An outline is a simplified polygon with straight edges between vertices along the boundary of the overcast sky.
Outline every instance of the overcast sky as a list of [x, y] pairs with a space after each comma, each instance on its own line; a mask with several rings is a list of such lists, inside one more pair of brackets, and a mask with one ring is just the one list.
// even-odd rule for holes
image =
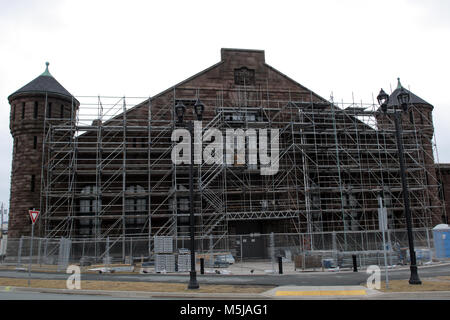
[[352, 92], [356, 101], [372, 102], [372, 95], [376, 96], [381, 87], [388, 91], [396, 86], [396, 78], [401, 77], [403, 85], [422, 98], [435, 106], [434, 112], [435, 130], [440, 162], [450, 162], [450, 135], [448, 131], [450, 115], [450, 94], [447, 83], [450, 72], [450, 0], [392, 0], [364, 1], [360, 0], [270, 1], [229, 0], [225, 1], [176, 1], [22, 0], [0, 0], [0, 126], [2, 155], [0, 159], [0, 201], [9, 203], [9, 198], [12, 140], [9, 130], [9, 111], [7, 96], [44, 72], [46, 60], [50, 62], [50, 72], [73, 95], [151, 96], [218, 62], [220, 58], [220, 48], [265, 49], [266, 62], [325, 98], [329, 98], [332, 91], [336, 100], [352, 101]]

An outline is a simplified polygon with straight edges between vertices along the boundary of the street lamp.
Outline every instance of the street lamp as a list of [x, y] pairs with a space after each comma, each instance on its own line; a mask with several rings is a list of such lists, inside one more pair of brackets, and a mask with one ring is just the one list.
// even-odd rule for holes
[[404, 205], [404, 209], [406, 221], [410, 255], [410, 276], [409, 283], [413, 285], [421, 284], [421, 280], [419, 278], [414, 247], [414, 242], [412, 230], [412, 225], [410, 207], [404, 160], [404, 154], [403, 145], [401, 137], [402, 132], [401, 125], [401, 116], [402, 112], [407, 112], [409, 105], [410, 95], [402, 86], [398, 95], [397, 96], [398, 103], [401, 108], [399, 111], [395, 107], [392, 112], [388, 112], [389, 97], [382, 88], [377, 98], [378, 102], [380, 105], [381, 109], [385, 115], [389, 113], [394, 115], [396, 134], [397, 143], [399, 158], [401, 175]]
[[[191, 262], [190, 281], [189, 279], [188, 289], [198, 289], [199, 285], [196, 278], [195, 261], [195, 227], [194, 204], [193, 172], [194, 152], [194, 143], [193, 122], [189, 121], [187, 124], [191, 139], [190, 150], [189, 182], [189, 191], [190, 213], [190, 222]], [[175, 107], [175, 112], [178, 119], [178, 124], [183, 125], [183, 118], [186, 111], [185, 106], [180, 100]], [[204, 106], [198, 98], [194, 106], [194, 110], [198, 120], [202, 120], [203, 110], [204, 112]]]

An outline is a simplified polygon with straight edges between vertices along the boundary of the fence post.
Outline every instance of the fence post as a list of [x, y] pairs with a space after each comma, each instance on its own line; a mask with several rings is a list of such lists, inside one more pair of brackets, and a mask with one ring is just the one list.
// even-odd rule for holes
[[301, 251], [304, 252], [305, 251], [304, 244], [304, 234], [301, 234]]
[[[151, 231], [149, 231], [148, 244], [148, 261], [152, 260], [151, 259], [152, 254], [151, 253]], [[150, 230], [150, 225], [149, 228]], [[150, 217], [149, 219], [151, 219]]]
[[364, 249], [364, 240], [363, 233], [362, 230], [360, 234], [361, 236], [361, 245], [362, 251], [366, 251]]
[[213, 237], [211, 233], [209, 236], [209, 248], [210, 256], [209, 261], [210, 259], [210, 263], [213, 267], [214, 264], [213, 255]]
[[58, 262], [57, 260], [58, 265], [57, 270], [58, 272], [61, 271], [61, 267], [63, 259], [63, 254], [64, 250], [63, 245], [64, 244], [63, 242], [64, 238], [62, 236], [59, 242], [58, 253]]
[[44, 260], [45, 258], [44, 263], [47, 258], [48, 241], [48, 238], [45, 238], [44, 253]]
[[84, 257], [85, 249], [85, 239], [83, 239], [82, 250], [82, 257]]
[[105, 267], [107, 267], [109, 262], [109, 252], [110, 246], [109, 248], [110, 240], [109, 235], [106, 240], [106, 256], [105, 254], [106, 259], [105, 263]]
[[336, 263], [336, 266], [338, 263], [337, 250], [337, 246], [336, 233], [337, 232], [333, 231], [332, 236], [332, 245], [333, 257]]
[[41, 267], [41, 246], [42, 238], [39, 238], [38, 253], [38, 263]]
[[274, 240], [274, 234], [272, 231], [270, 234], [270, 246], [269, 248], [271, 257], [272, 267], [272, 271], [276, 270], [274, 268], [275, 251], [274, 248], [275, 247]]
[[22, 248], [23, 244], [23, 236], [21, 236], [19, 243], [18, 258], [17, 263], [17, 267], [20, 267], [21, 263]]
[[73, 243], [72, 239], [67, 239], [68, 244], [67, 253], [67, 261], [66, 270], [67, 268], [70, 263], [70, 258], [72, 254], [72, 247]]
[[243, 246], [242, 242], [243, 238], [242, 240], [242, 235], [240, 235], [240, 249], [241, 263], [242, 265], [243, 259]]
[[130, 238], [130, 263], [132, 266], [133, 262], [133, 240], [134, 239]]

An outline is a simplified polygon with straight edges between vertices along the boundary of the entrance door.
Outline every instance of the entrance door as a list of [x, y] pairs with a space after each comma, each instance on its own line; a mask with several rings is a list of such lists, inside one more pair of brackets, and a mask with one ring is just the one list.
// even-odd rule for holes
[[[257, 258], [261, 259], [266, 257], [267, 253], [266, 244], [267, 242], [264, 236], [260, 236], [262, 229], [262, 224], [257, 222], [240, 222], [236, 227], [236, 234], [243, 236], [237, 238], [238, 241], [236, 245], [239, 257], [241, 254], [241, 247], [242, 249], [242, 258]], [[242, 240], [242, 243], [239, 242]]]

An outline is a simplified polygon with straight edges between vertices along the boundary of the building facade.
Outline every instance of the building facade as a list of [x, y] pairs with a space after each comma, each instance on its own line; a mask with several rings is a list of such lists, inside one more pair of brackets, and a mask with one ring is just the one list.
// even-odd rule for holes
[[[193, 108], [198, 99], [205, 105], [202, 123], [202, 134], [213, 128], [222, 132], [225, 140], [227, 130], [242, 130], [248, 133], [278, 128], [279, 136], [278, 170], [274, 175], [261, 175], [261, 164], [251, 164], [247, 153], [243, 164], [236, 157], [233, 163], [220, 162], [195, 164], [194, 184], [195, 194], [194, 204], [196, 237], [213, 238], [214, 245], [221, 246], [221, 241], [229, 235], [239, 234], [356, 232], [378, 229], [378, 210], [381, 205], [387, 207], [390, 229], [405, 229], [401, 185], [394, 122], [391, 117], [383, 115], [375, 104], [337, 103], [323, 98], [267, 64], [262, 50], [221, 49], [221, 62], [152, 97], [135, 102], [128, 98], [74, 97], [55, 80], [47, 70], [39, 77], [9, 96], [11, 111], [10, 127], [14, 142], [11, 185], [9, 237], [16, 238], [30, 233], [30, 222], [27, 211], [34, 208], [42, 210], [37, 231], [41, 237], [101, 238], [110, 237], [152, 237], [156, 235], [189, 236], [189, 173], [187, 164], [174, 164], [170, 156], [176, 142], [171, 138], [174, 129], [186, 127], [178, 122], [175, 107], [181, 103], [186, 107], [185, 122], [195, 119]], [[403, 139], [414, 228], [428, 229], [447, 220], [444, 195], [449, 174], [434, 162], [432, 105], [411, 92], [410, 111], [403, 115]], [[398, 88], [391, 94], [389, 108], [396, 108], [396, 96], [402, 87], [399, 80]], [[244, 144], [250, 145], [248, 135]], [[321, 245], [309, 243], [310, 248]], [[258, 135], [257, 144], [262, 144]]]

